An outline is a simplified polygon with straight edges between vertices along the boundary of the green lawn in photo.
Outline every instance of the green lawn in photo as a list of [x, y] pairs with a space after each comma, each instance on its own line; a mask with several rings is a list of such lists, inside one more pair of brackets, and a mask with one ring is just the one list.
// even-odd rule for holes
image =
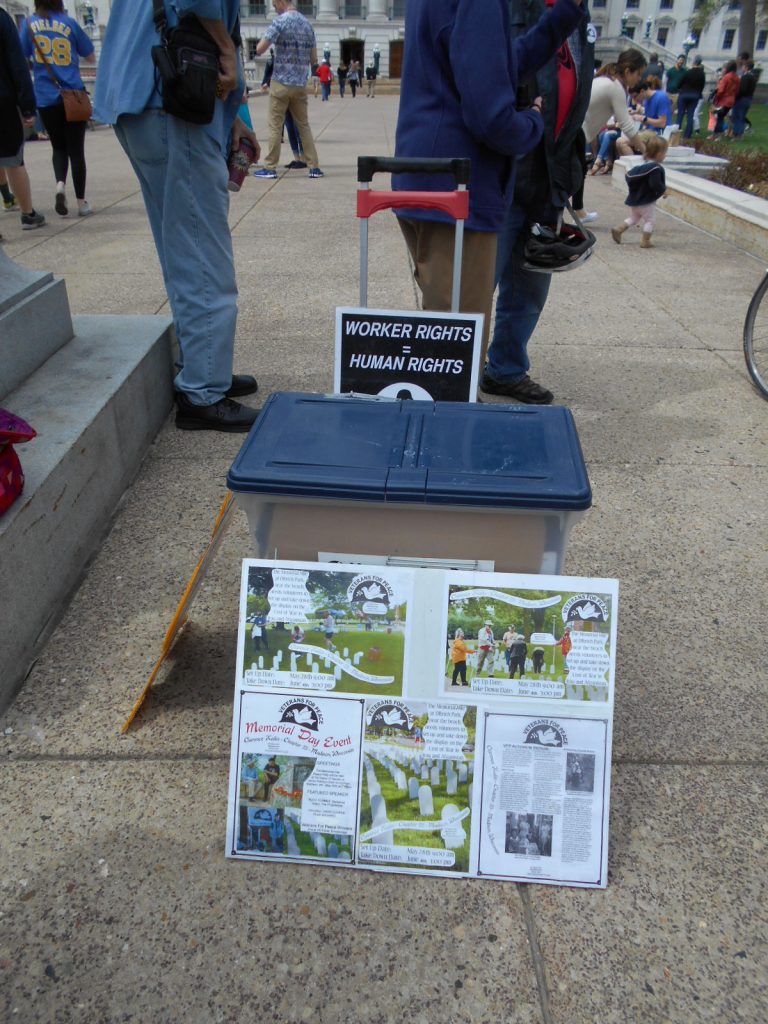
[[[354, 661], [354, 654], [362, 650], [363, 656], [357, 667], [364, 673], [379, 676], [394, 676], [394, 682], [384, 685], [368, 683], [344, 673], [334, 688], [338, 692], [388, 696], [401, 695], [404, 652], [404, 635], [400, 630], [386, 631], [345, 630], [343, 624], [334, 635], [332, 640], [340, 656], [347, 647], [350, 660]], [[283, 651], [281, 671], [290, 671], [291, 657], [291, 631], [270, 628], [265, 631], [269, 650], [257, 648], [251, 636], [251, 629], [249, 623], [246, 627], [243, 668], [248, 671], [253, 663], [257, 665], [259, 656], [263, 656], [265, 669], [272, 669], [272, 660], [279, 650]], [[314, 629], [306, 629], [303, 643], [326, 649], [325, 633]], [[310, 674], [305, 654], [299, 654], [297, 666], [299, 671]], [[372, 648], [378, 649], [379, 655], [377, 660], [370, 653]], [[320, 661], [320, 673], [326, 672], [322, 659], [315, 659]], [[333, 664], [328, 671], [333, 674]]]
[[[387, 816], [391, 821], [406, 820], [422, 820], [419, 814], [419, 800], [409, 800], [408, 791], [400, 791], [388, 771], [371, 755], [374, 771], [386, 804]], [[398, 830], [393, 832], [394, 845], [398, 847], [412, 846], [446, 850], [439, 828], [434, 831]], [[468, 787], [472, 777], [468, 775], [468, 783], [458, 783], [456, 795], [445, 795], [445, 772], [442, 771], [440, 788], [432, 786], [434, 810], [433, 818], [439, 820], [444, 806], [451, 803], [461, 809], [470, 806]], [[453, 868], [435, 868], [431, 870], [448, 870], [462, 872], [468, 870], [471, 821], [470, 814], [460, 822], [466, 833], [465, 846], [453, 850], [456, 859]], [[372, 816], [366, 781], [366, 773], [362, 772], [360, 831], [364, 833], [372, 827]], [[391, 861], [392, 866], [428, 869], [426, 865], [408, 865]], [[360, 852], [364, 851], [366, 843], [360, 843]], [[361, 856], [360, 863], [370, 863]]]

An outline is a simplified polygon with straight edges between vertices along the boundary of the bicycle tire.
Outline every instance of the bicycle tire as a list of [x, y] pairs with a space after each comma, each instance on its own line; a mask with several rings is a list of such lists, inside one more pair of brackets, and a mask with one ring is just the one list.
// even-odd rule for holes
[[746, 365], [751, 379], [764, 398], [768, 399], [768, 302], [762, 303], [768, 293], [768, 270], [756, 290], [749, 305], [744, 326], [743, 345]]

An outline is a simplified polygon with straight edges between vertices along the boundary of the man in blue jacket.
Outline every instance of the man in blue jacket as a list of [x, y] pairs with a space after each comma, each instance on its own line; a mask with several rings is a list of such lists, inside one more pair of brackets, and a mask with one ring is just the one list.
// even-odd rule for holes
[[[507, 0], [407, 0], [405, 17], [406, 33], [395, 156], [427, 158], [467, 157], [471, 160], [470, 207], [465, 229], [460, 309], [485, 314], [483, 351], [487, 344], [495, 277], [496, 243], [511, 199], [514, 179], [513, 160], [537, 146], [544, 128], [541, 97], [534, 97], [526, 109], [518, 109], [517, 95], [518, 75], [528, 76], [549, 60], [583, 16], [579, 2], [560, 0], [524, 37], [512, 43]], [[449, 310], [452, 275], [453, 223], [445, 213], [424, 209], [399, 212], [399, 222], [415, 265], [415, 278], [422, 292], [424, 309]], [[455, 186], [450, 176], [409, 174], [393, 176], [393, 188], [400, 190], [449, 191]]]
[[[526, 269], [524, 249], [532, 225], [537, 222], [554, 227], [568, 200], [584, 185], [585, 144], [582, 126], [590, 100], [593, 77], [595, 32], [585, 10], [580, 22], [555, 54], [528, 81], [521, 76], [519, 95], [527, 88], [528, 94], [543, 96], [544, 135], [536, 147], [517, 161], [514, 195], [499, 240], [496, 271], [498, 285], [494, 329], [479, 390], [527, 404], [550, 404], [554, 398], [553, 393], [529, 377], [528, 345], [547, 299], [552, 275]], [[521, 39], [555, 0], [509, 0], [512, 37]]]
[[173, 314], [179, 348], [179, 371], [174, 381], [177, 407], [176, 424], [180, 429], [246, 432], [255, 420], [258, 411], [233, 400], [258, 390], [252, 375], [232, 375], [237, 305], [237, 295], [232, 244], [228, 221], [227, 157], [243, 135], [249, 139], [259, 157], [259, 146], [254, 134], [236, 115], [243, 92], [243, 75], [233, 34], [238, 23], [239, 5], [237, 0], [164, 0], [169, 26], [186, 13], [196, 15], [219, 47], [219, 79], [213, 121], [203, 127], [164, 113], [150, 51], [159, 41], [150, 0], [137, 6], [135, 0], [114, 0], [99, 63], [94, 109], [96, 120], [111, 124], [139, 179]]

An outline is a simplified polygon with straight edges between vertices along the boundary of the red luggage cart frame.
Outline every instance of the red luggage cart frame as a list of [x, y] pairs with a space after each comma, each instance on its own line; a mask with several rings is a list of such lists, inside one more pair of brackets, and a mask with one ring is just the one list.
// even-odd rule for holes
[[[464, 224], [469, 212], [469, 194], [467, 190], [470, 174], [470, 161], [466, 158], [427, 159], [360, 156], [358, 160], [357, 216], [360, 220], [360, 307], [367, 307], [368, 275], [368, 221], [373, 214], [386, 209], [436, 209], [452, 215], [456, 223], [453, 269], [451, 313], [459, 312]], [[456, 189], [448, 192], [372, 190], [370, 186], [374, 175], [380, 173], [451, 174], [456, 182]]]

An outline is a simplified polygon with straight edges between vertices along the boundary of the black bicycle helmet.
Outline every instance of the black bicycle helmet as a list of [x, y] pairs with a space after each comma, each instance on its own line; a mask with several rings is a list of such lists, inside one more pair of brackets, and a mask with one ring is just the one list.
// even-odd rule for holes
[[524, 248], [525, 261], [523, 267], [528, 270], [545, 273], [560, 272], [570, 270], [583, 263], [591, 256], [596, 242], [594, 234], [584, 227], [563, 223], [559, 229], [536, 223], [532, 227]]

